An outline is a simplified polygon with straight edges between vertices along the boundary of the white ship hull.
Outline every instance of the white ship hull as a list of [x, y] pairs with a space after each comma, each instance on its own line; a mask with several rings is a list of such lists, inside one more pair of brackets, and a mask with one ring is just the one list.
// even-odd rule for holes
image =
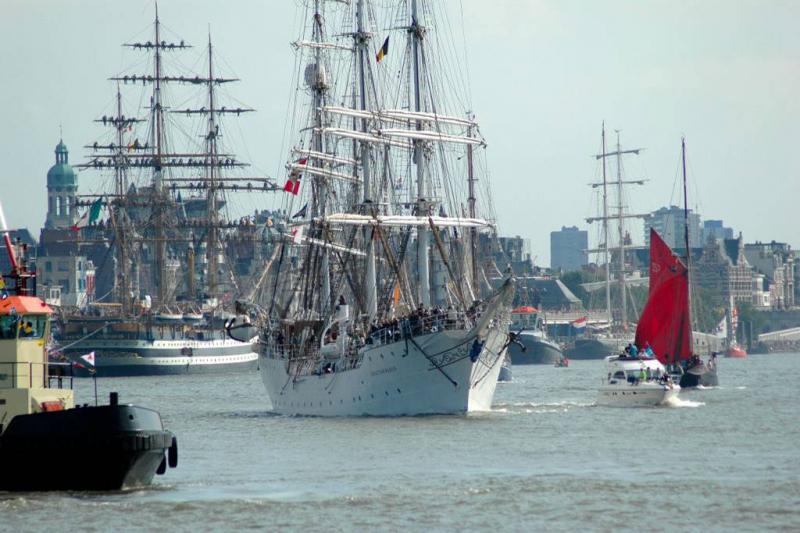
[[599, 405], [625, 407], [645, 407], [662, 405], [677, 397], [681, 388], [677, 385], [668, 386], [666, 385], [644, 383], [636, 385], [631, 385], [626, 383], [618, 386], [613, 385], [600, 387], [597, 403]]
[[276, 359], [266, 354], [260, 358], [261, 373], [274, 412], [281, 414], [319, 416], [394, 416], [465, 413], [490, 410], [504, 356], [507, 337], [504, 328], [496, 328], [488, 332], [479, 356], [473, 363], [470, 353], [476, 337], [474, 333], [463, 330], [440, 331], [381, 345], [367, 345], [360, 353], [360, 364], [352, 369], [316, 375], [291, 376], [287, 371], [288, 364], [285, 359]]

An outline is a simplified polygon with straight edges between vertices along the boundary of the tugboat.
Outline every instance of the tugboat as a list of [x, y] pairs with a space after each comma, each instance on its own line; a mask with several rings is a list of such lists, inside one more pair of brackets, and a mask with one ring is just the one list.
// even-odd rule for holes
[[[111, 393], [109, 406], [75, 407], [71, 376], [49, 376], [46, 340], [50, 334], [50, 319], [53, 311], [46, 303], [34, 296], [35, 274], [27, 270], [24, 258], [24, 245], [16, 255], [0, 206], [0, 221], [11, 265], [11, 274], [0, 277], [0, 491], [117, 490], [141, 487], [149, 484], [156, 473], [164, 474], [168, 467], [176, 467], [178, 460], [177, 440], [171, 432], [164, 430], [159, 413], [153, 410], [131, 405], [119, 405], [117, 393]], [[61, 388], [66, 381], [68, 388]]]

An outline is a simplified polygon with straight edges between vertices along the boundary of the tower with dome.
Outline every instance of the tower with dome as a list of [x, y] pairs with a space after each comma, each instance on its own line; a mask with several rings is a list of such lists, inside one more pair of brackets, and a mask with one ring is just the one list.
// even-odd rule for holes
[[68, 156], [68, 149], [61, 139], [55, 149], [55, 164], [48, 170], [47, 179], [48, 209], [45, 224], [45, 229], [69, 228], [76, 222], [78, 215], [76, 207], [77, 195], [77, 172], [69, 165]]

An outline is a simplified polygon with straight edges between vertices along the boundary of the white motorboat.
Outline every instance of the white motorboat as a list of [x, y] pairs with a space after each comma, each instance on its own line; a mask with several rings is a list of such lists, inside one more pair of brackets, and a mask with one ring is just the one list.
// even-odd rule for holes
[[597, 401], [598, 405], [629, 407], [637, 407], [662, 405], [677, 397], [681, 387], [673, 382], [663, 364], [654, 358], [637, 358], [618, 356], [610, 356], [605, 358], [607, 369], [607, 373], [600, 388]]

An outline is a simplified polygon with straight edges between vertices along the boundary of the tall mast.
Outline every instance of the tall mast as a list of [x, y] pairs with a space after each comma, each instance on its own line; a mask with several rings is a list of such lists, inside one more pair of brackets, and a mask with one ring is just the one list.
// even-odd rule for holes
[[155, 62], [154, 93], [153, 98], [154, 128], [155, 164], [154, 169], [155, 213], [156, 282], [158, 293], [158, 305], [163, 307], [166, 297], [166, 288], [167, 284], [165, 267], [166, 259], [166, 247], [163, 216], [164, 207], [162, 172], [161, 164], [163, 133], [163, 113], [161, 99], [161, 53], [160, 24], [158, 16], [158, 9], [156, 4], [155, 33]]
[[213, 299], [217, 292], [217, 243], [218, 237], [217, 233], [218, 217], [216, 184], [217, 160], [217, 138], [218, 130], [216, 125], [212, 47], [211, 38], [209, 33], [208, 42], [208, 101], [209, 105], [208, 124], [208, 132], [206, 138], [208, 159], [210, 164], [206, 167], [207, 187], [206, 207], [209, 226], [207, 233], [206, 253], [208, 266], [207, 287], [209, 297]]
[[[424, 306], [429, 307], [431, 303], [429, 264], [429, 249], [430, 231], [427, 226], [422, 225], [417, 228], [417, 257], [419, 300]], [[412, 21], [410, 31], [412, 39], [414, 95], [414, 110], [418, 113], [422, 111], [421, 80], [420, 76], [421, 44], [425, 28], [419, 25], [417, 4], [417, 0], [412, 0]], [[423, 217], [428, 215], [427, 186], [425, 173], [423, 141], [414, 140], [414, 159], [416, 166], [417, 190], [417, 206], [418, 216]], [[416, 126], [417, 132], [423, 129], [422, 121], [416, 120]]]
[[[358, 61], [359, 103], [361, 111], [366, 111], [368, 107], [366, 88], [366, 70], [370, 56], [368, 52], [369, 36], [365, 31], [364, 16], [365, 0], [358, 0], [357, 7], [357, 30], [356, 34]], [[377, 293], [375, 249], [372, 235], [373, 229], [365, 228], [366, 251], [365, 302], [366, 312], [370, 319], [374, 318], [377, 313]], [[366, 214], [373, 214], [377, 207], [374, 203], [372, 196], [370, 160], [370, 144], [362, 140], [360, 148], [360, 153], [363, 181], [363, 201]], [[361, 118], [361, 130], [366, 133], [369, 129], [368, 118]]]
[[117, 89], [117, 112], [116, 116], [117, 144], [118, 149], [115, 167], [116, 188], [115, 192], [118, 200], [114, 224], [117, 243], [116, 248], [118, 265], [116, 269], [118, 293], [123, 313], [127, 313], [129, 309], [130, 289], [130, 274], [128, 266], [127, 247], [127, 214], [122, 205], [125, 200], [124, 195], [127, 189], [125, 161], [123, 153], [124, 139], [123, 134], [127, 124], [122, 115], [121, 91], [118, 84]]
[[[473, 145], [468, 143], [467, 149], [468, 185], [468, 214], [470, 218], [476, 218], [476, 207], [475, 186]], [[477, 253], [477, 228], [470, 228], [470, 240], [469, 247], [470, 259], [471, 281], [473, 294], [476, 298], [479, 294]], [[474, 126], [469, 126], [467, 133], [467, 137], [472, 137]]]
[[627, 309], [626, 290], [625, 267], [625, 249], [624, 236], [623, 213], [623, 201], [624, 201], [622, 180], [621, 163], [621, 151], [619, 130], [616, 131], [617, 141], [616, 153], [617, 165], [617, 181], [618, 203], [618, 226], [619, 248], [619, 283], [622, 315], [621, 316], [621, 325], [623, 330], [627, 332]]
[[[611, 300], [611, 285], [610, 272], [609, 249], [608, 218], [607, 178], [606, 169], [606, 158], [602, 157], [603, 195], [603, 234], [604, 242], [603, 246], [604, 250], [605, 278], [606, 310], [608, 319], [610, 325], [612, 323]], [[602, 153], [606, 154], [606, 139], [604, 121], [602, 122]]]
[[687, 298], [689, 317], [688, 317], [690, 326], [689, 330], [690, 340], [689, 344], [691, 352], [693, 351], [692, 330], [691, 323], [692, 325], [691, 284], [691, 257], [689, 235], [688, 197], [687, 186], [686, 163], [686, 155], [685, 138], [682, 137], [681, 145], [682, 163], [683, 190], [684, 202], [684, 241], [686, 252], [687, 290]]
[[[320, 45], [314, 48], [315, 75], [312, 88], [314, 116], [314, 132], [312, 136], [312, 149], [319, 153], [325, 153], [324, 139], [322, 134], [323, 122], [322, 108], [326, 103], [325, 96], [328, 88], [324, 74], [323, 49]], [[321, 256], [321, 294], [319, 298], [320, 315], [325, 316], [331, 308], [330, 259], [329, 250], [324, 247], [319, 252]], [[315, 198], [317, 202], [317, 206], [312, 206], [312, 213], [316, 216], [324, 218], [327, 208], [328, 192], [324, 178], [317, 180], [318, 193]], [[323, 43], [323, 16], [321, 12], [321, 0], [315, 0], [314, 11], [313, 41], [317, 43]], [[321, 163], [317, 159], [313, 159], [315, 166]], [[321, 234], [320, 239], [325, 241], [325, 235]], [[374, 274], [374, 255], [372, 260]], [[312, 165], [311, 160], [306, 163]], [[324, 227], [319, 229], [324, 232]]]

